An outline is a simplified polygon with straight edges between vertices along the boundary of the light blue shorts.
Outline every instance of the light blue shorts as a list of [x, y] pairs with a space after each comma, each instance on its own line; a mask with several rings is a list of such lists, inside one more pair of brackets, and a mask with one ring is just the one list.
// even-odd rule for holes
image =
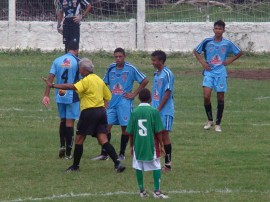
[[130, 102], [130, 103], [123, 105], [115, 107], [109, 108], [107, 110], [107, 114], [108, 124], [110, 125], [114, 125], [127, 126], [128, 124], [129, 119], [133, 110], [133, 102]]
[[164, 130], [171, 131], [172, 131], [173, 119], [175, 119], [171, 116], [167, 115], [161, 115], [161, 119], [164, 127], [166, 129]]
[[217, 92], [227, 92], [227, 77], [214, 77], [204, 76], [203, 82], [202, 85], [203, 87], [207, 87], [213, 89]]
[[80, 114], [80, 106], [79, 102], [74, 102], [76, 103], [67, 104], [57, 103], [59, 115], [61, 119], [78, 119]]

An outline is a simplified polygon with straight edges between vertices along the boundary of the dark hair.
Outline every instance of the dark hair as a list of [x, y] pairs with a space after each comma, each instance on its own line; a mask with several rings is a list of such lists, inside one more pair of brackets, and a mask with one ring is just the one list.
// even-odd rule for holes
[[219, 20], [214, 23], [214, 27], [217, 26], [223, 27], [224, 30], [225, 28], [225, 22], [221, 20]]
[[145, 88], [144, 88], [140, 90], [139, 95], [139, 97], [138, 95], [140, 101], [144, 103], [150, 103], [151, 101], [151, 93], [149, 89]]
[[158, 50], [154, 51], [151, 55], [151, 57], [157, 57], [161, 62], [162, 60], [164, 64], [166, 60], [166, 56], [167, 57], [165, 52], [160, 50]]
[[77, 42], [71, 41], [67, 43], [67, 48], [68, 52], [70, 50], [78, 50], [79, 48], [79, 43]]
[[114, 53], [120, 52], [121, 53], [124, 55], [126, 55], [125, 52], [125, 50], [124, 49], [119, 47], [120, 48], [116, 48], [114, 51]]

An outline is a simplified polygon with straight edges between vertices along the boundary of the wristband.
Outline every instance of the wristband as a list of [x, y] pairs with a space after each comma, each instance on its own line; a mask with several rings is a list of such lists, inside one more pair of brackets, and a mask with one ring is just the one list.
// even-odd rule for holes
[[52, 88], [56, 88], [54, 87], [55, 83], [52, 83]]

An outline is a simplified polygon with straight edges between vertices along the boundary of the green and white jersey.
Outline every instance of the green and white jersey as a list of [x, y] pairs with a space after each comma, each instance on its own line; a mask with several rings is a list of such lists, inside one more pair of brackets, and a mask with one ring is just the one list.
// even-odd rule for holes
[[133, 149], [136, 160], [147, 161], [151, 161], [155, 159], [160, 157], [160, 153], [159, 143], [155, 134], [161, 132], [164, 128], [158, 110], [154, 108], [147, 103], [141, 103], [132, 113], [126, 130], [129, 134], [133, 136]]

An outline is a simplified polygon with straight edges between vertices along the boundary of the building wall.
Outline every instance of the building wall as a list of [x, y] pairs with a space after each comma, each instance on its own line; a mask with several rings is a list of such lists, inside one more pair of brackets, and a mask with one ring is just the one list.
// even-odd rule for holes
[[[154, 22], [152, 23], [145, 23], [144, 36], [144, 47], [140, 48], [141, 50], [150, 51], [157, 49], [161, 49], [172, 52], [189, 52], [206, 37], [213, 36], [213, 23], [176, 23]], [[17, 21], [12, 30], [8, 22], [4, 21], [0, 21], [0, 34], [1, 38], [0, 45], [0, 49], [12, 49], [16, 48], [25, 49], [29, 48], [34, 49], [40, 49], [46, 51], [57, 49], [63, 49], [62, 36], [56, 32], [56, 22], [29, 22]], [[136, 21], [132, 19], [128, 22], [82, 22], [81, 27], [81, 38], [80, 49], [88, 51], [98, 51], [100, 50], [111, 51], [118, 47], [122, 47], [131, 50], [137, 50], [136, 44], [141, 37], [137, 37], [136, 28]], [[244, 51], [259, 52], [270, 52], [270, 23], [227, 23], [226, 28], [225, 37], [231, 40], [240, 46]]]

